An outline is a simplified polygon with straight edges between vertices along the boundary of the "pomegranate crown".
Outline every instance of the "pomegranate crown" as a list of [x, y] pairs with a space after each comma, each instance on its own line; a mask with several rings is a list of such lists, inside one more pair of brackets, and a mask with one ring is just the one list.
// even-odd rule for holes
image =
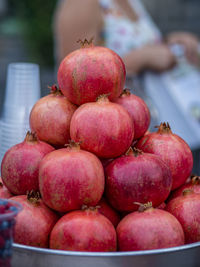
[[86, 211], [98, 211], [99, 207], [100, 208], [102, 207], [98, 205], [96, 206], [92, 206], [82, 205], [82, 206], [81, 210]]
[[27, 200], [31, 203], [37, 205], [40, 203], [41, 196], [39, 191], [30, 190], [32, 191], [27, 191]]
[[127, 88], [126, 87], [120, 95], [120, 97], [127, 96], [131, 95], [130, 89]]
[[25, 140], [26, 142], [35, 143], [33, 142], [38, 142], [38, 140], [37, 136], [35, 132], [28, 131], [26, 135]]
[[148, 202], [144, 204], [138, 202], [134, 202], [134, 204], [139, 206], [138, 210], [139, 212], [143, 212], [151, 208], [153, 208], [152, 202]]
[[157, 133], [162, 134], [167, 133], [168, 134], [172, 134], [171, 128], [168, 122], [166, 123], [165, 122], [161, 123], [159, 126], [155, 126], [155, 128], [159, 128], [158, 129]]
[[82, 142], [80, 141], [81, 142], [76, 142], [73, 140], [69, 140], [69, 143], [64, 145], [64, 147], [72, 149], [76, 149], [80, 150], [80, 146]]
[[128, 156], [132, 155], [136, 157], [144, 153], [143, 152], [143, 151], [137, 148], [133, 147], [129, 147], [129, 148], [125, 154], [127, 156]]
[[50, 94], [59, 95], [63, 95], [63, 93], [62, 92], [56, 84], [51, 85], [53, 86], [48, 86], [48, 87], [50, 90]]
[[93, 44], [94, 37], [91, 37], [89, 41], [85, 38], [84, 40], [83, 40], [80, 39], [76, 42], [79, 43], [81, 44], [81, 48], [86, 48], [95, 46]]
[[191, 181], [192, 185], [199, 185], [200, 183], [200, 176], [195, 175], [191, 175]]

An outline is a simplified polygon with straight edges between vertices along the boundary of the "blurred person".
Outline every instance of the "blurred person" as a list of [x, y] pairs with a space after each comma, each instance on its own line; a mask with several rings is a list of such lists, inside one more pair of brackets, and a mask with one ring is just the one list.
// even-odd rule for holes
[[151, 70], [161, 72], [171, 68], [175, 65], [176, 59], [168, 46], [177, 43], [184, 45], [187, 58], [192, 64], [197, 64], [198, 60], [197, 53], [198, 43], [198, 39], [193, 33], [179, 32], [175, 32], [167, 35], [164, 39], [159, 29], [155, 24], [140, 0], [60, 0], [55, 13], [54, 27], [55, 37], [55, 50], [57, 65], [69, 53], [81, 46], [77, 42], [78, 39], [89, 39], [93, 36], [95, 45], [103, 45], [115, 51], [122, 57], [126, 67], [128, 76], [138, 74], [146, 70]]

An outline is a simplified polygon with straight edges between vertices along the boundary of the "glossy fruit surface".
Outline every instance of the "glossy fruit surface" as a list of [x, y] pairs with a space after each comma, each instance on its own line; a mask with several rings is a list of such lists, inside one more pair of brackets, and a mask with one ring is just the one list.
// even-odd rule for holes
[[51, 94], [45, 96], [38, 100], [32, 109], [30, 116], [30, 126], [33, 132], [35, 132], [40, 140], [41, 140], [56, 146], [63, 146], [69, 142], [70, 136], [70, 128], [69, 130], [71, 118], [73, 114], [77, 107], [71, 103], [66, 98], [56, 86], [52, 86]]
[[166, 248], [183, 245], [184, 243], [184, 234], [181, 225], [175, 217], [168, 212], [163, 210], [150, 208], [145, 211], [141, 212], [136, 211], [131, 213], [122, 219], [117, 228], [118, 247], [120, 251], [132, 251], [145, 250]]
[[39, 190], [39, 180], [38, 182], [39, 165], [43, 157], [55, 149], [52, 146], [46, 143], [39, 140], [35, 134], [28, 132], [23, 142], [12, 147], [7, 151], [3, 158], [1, 165], [1, 174], [3, 182], [11, 193], [18, 195], [26, 194], [28, 190], [29, 191], [34, 190]]
[[68, 250], [72, 251], [105, 252], [109, 252], [116, 251], [117, 247], [116, 232], [111, 222], [104, 216], [93, 210], [86, 210], [84, 211], [74, 211], [67, 214], [62, 217], [57, 223], [53, 229], [50, 236], [50, 248], [55, 249]]
[[114, 160], [106, 167], [106, 196], [110, 204], [116, 209], [120, 211], [133, 211], [138, 209], [138, 206], [133, 203], [135, 202], [145, 203], [150, 201], [156, 207], [166, 200], [171, 190], [172, 182], [172, 178], [171, 173], [169, 168], [158, 156], [140, 151], [136, 149], [133, 151], [129, 150], [129, 153]]
[[98, 96], [104, 94], [109, 94], [109, 99], [112, 100], [116, 99], [121, 93], [123, 89], [125, 81], [125, 66], [121, 58], [113, 51], [106, 47], [102, 47], [94, 46], [86, 41], [82, 44], [82, 48], [75, 51], [66, 56], [61, 63], [59, 67], [57, 76], [60, 89], [67, 98], [71, 102], [77, 105], [80, 105], [84, 103], [97, 101], [96, 100]]
[[40, 191], [44, 202], [51, 208], [60, 212], [65, 212], [77, 209], [81, 209], [82, 205], [95, 206], [99, 201], [103, 195], [105, 179], [103, 167], [99, 159], [94, 154], [80, 149], [80, 147], [76, 144], [74, 144], [69, 147], [57, 150], [47, 155], [40, 164], [39, 175]]
[[147, 153], [152, 153], [159, 156], [165, 163], [169, 165], [172, 175], [173, 181], [172, 190], [177, 188], [184, 184], [188, 177], [191, 173], [193, 165], [193, 158], [191, 150], [187, 143], [183, 139], [177, 135], [172, 133], [171, 129], [168, 123], [161, 123], [157, 132], [146, 135], [137, 142], [136, 147]]
[[132, 122], [130, 116], [126, 110], [118, 104], [110, 102], [106, 96], [101, 96], [97, 102], [89, 103], [83, 105], [78, 108], [73, 115], [71, 120], [70, 131], [71, 139], [79, 142], [82, 149], [89, 151], [101, 158], [113, 158], [121, 155], [127, 151], [131, 144], [134, 136], [134, 130]]
[[14, 234], [14, 242], [20, 244], [45, 248], [49, 248], [49, 235], [53, 227], [58, 219], [58, 215], [46, 206], [41, 199], [36, 198], [29, 195], [28, 200], [26, 195], [16, 196], [10, 199], [13, 200], [21, 204], [23, 209], [16, 217], [16, 222]]

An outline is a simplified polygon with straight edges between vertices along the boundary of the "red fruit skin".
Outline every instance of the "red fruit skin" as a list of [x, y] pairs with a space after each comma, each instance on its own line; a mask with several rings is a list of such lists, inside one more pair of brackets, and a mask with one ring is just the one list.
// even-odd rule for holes
[[200, 179], [199, 182], [197, 184], [193, 184], [193, 183], [191, 180], [189, 181], [180, 187], [175, 190], [176, 191], [171, 192], [170, 196], [170, 200], [179, 196], [182, 196], [184, 190], [191, 190], [195, 193], [200, 194]]
[[119, 251], [131, 251], [146, 250], [167, 248], [177, 246], [184, 245], [184, 233], [182, 228], [180, 224], [176, 218], [168, 212], [158, 209], [152, 209], [152, 208], [142, 212], [135, 212], [131, 213], [122, 219], [118, 225], [116, 230], [117, 232], [118, 243], [118, 247]]
[[96, 211], [87, 210], [85, 211], [74, 211], [69, 213], [65, 215], [57, 222], [52, 231], [50, 237], [50, 248], [55, 249], [75, 251], [100, 252], [109, 252], [116, 251], [117, 243], [116, 236], [116, 232], [114, 227], [110, 221], [104, 216], [100, 214]]
[[98, 208], [98, 212], [100, 213], [110, 220], [114, 226], [114, 227], [118, 227], [117, 226], [120, 221], [120, 215], [109, 205], [105, 199], [106, 198], [102, 198], [98, 204], [97, 203]]
[[136, 147], [147, 153], [152, 153], [159, 156], [170, 168], [172, 175], [173, 181], [172, 190], [177, 188], [184, 184], [188, 177], [191, 173], [193, 166], [193, 158], [192, 153], [190, 148], [184, 140], [175, 134], [170, 134], [164, 133], [160, 134], [156, 132], [157, 133], [151, 133], [146, 135], [137, 142]]
[[2, 180], [0, 176], [0, 198], [4, 198], [7, 199], [13, 196], [11, 192], [7, 189], [5, 185], [4, 185]]
[[81, 106], [76, 110], [72, 117], [70, 128], [70, 133], [71, 139], [77, 141], [75, 142], [80, 142], [81, 148], [89, 151], [101, 158], [113, 158], [121, 155], [127, 151], [131, 144], [134, 136], [134, 130], [132, 122], [130, 116], [126, 110], [118, 104], [109, 102], [107, 99], [92, 103], [88, 103]]
[[66, 97], [62, 95], [51, 94], [42, 98], [34, 105], [30, 114], [30, 126], [33, 132], [35, 132], [40, 140], [51, 144], [57, 146], [62, 146], [67, 143], [70, 138], [70, 124], [71, 118], [73, 114], [77, 107], [68, 101]]
[[58, 215], [51, 210], [45, 205], [40, 198], [39, 203], [34, 204], [27, 200], [27, 195], [21, 195], [19, 196], [15, 196], [10, 199], [19, 202], [22, 206], [22, 211], [17, 215], [14, 233], [14, 242], [17, 243], [30, 246], [34, 246], [38, 247], [47, 248], [49, 247], [49, 236], [52, 229], [55, 224], [59, 218]]
[[186, 243], [191, 243], [200, 241], [200, 194], [190, 193], [187, 194], [189, 195], [183, 195], [175, 198], [170, 201], [167, 205], [166, 210], [175, 216], [181, 224], [184, 230]]
[[150, 124], [150, 112], [144, 100], [137, 96], [133, 94], [127, 93], [125, 93], [115, 100], [115, 103], [119, 104], [125, 108], [131, 117], [134, 127], [134, 140], [135, 140], [143, 136], [147, 130]]
[[98, 96], [104, 94], [109, 94], [109, 99], [112, 100], [116, 99], [121, 93], [123, 89], [125, 82], [125, 74], [126, 76], [125, 66], [121, 58], [113, 51], [107, 48], [103, 47], [96, 47], [92, 46], [94, 47], [82, 48], [77, 50], [71, 53], [66, 57], [64, 58], [59, 67], [57, 77], [59, 86], [62, 92], [67, 98], [71, 102], [77, 105], [80, 105], [84, 103], [97, 101], [96, 100]]
[[112, 159], [105, 159], [101, 158], [103, 159], [100, 158], [100, 160], [102, 164], [104, 169], [105, 169], [108, 164], [114, 160]]
[[68, 148], [64, 148], [55, 151], [47, 155], [42, 161], [40, 165], [39, 176], [39, 185], [42, 198], [46, 205], [55, 210], [61, 212], [65, 212], [77, 209], [81, 209], [82, 205], [95, 206], [99, 201], [103, 195], [105, 180], [103, 167], [99, 159], [94, 155], [86, 151]]
[[171, 174], [169, 168], [158, 156], [151, 154], [143, 153], [136, 156], [130, 155], [123, 156], [111, 162], [106, 168], [106, 195], [107, 199], [112, 206], [116, 209], [120, 211], [133, 211], [138, 209], [138, 205], [134, 204], [134, 202], [145, 203], [152, 202], [155, 207], [159, 205], [166, 200], [171, 190], [172, 183], [172, 179]]
[[1, 173], [3, 182], [10, 192], [15, 195], [20, 195], [25, 194], [29, 191], [33, 190], [38, 191], [39, 189], [38, 172], [39, 174], [39, 165], [43, 157], [50, 152], [54, 150], [54, 148], [48, 144], [44, 142], [40, 141], [31, 142], [23, 141], [23, 142], [12, 147], [6, 152], [3, 158], [1, 165]]
[[164, 202], [162, 203], [156, 208], [160, 209], [165, 210], [166, 206], [166, 203]]

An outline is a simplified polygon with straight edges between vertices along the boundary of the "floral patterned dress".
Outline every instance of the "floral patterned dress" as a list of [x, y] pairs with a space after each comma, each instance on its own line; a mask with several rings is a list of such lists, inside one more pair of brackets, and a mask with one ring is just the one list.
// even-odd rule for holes
[[126, 16], [114, 0], [99, 0], [103, 15], [104, 25], [101, 35], [102, 40], [105, 46], [113, 50], [121, 56], [123, 56], [129, 52], [133, 49], [137, 49], [144, 45], [149, 44], [153, 44], [161, 42], [162, 37], [160, 32], [147, 12], [144, 7], [140, 0], [128, 0], [131, 6], [138, 15], [138, 21], [133, 21]]

